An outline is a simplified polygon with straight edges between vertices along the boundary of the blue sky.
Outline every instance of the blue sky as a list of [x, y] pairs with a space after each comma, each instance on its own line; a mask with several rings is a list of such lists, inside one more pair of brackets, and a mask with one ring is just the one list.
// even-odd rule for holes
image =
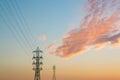
[[[34, 72], [32, 70], [32, 64], [31, 66], [32, 60], [32, 51], [38, 46], [44, 50], [43, 47], [44, 45], [48, 45], [53, 42], [56, 41], [60, 41], [62, 36], [70, 29], [71, 21], [73, 25], [75, 21], [80, 21], [83, 13], [78, 11], [81, 11], [84, 1], [82, 0], [75, 0], [77, 1], [69, 0], [60, 0], [62, 1], [55, 0], [49, 1], [51, 0], [35, 0], [37, 1], [31, 0], [22, 0], [16, 1], [21, 11], [22, 12], [20, 14], [18, 9], [14, 9], [18, 7], [13, 7], [13, 5], [15, 6], [15, 1], [13, 0], [12, 1], [6, 0], [1, 0], [0, 3], [0, 12], [1, 10], [0, 17], [0, 33], [1, 31], [0, 38], [1, 38], [0, 41], [1, 46], [0, 47], [0, 56], [1, 70], [2, 70], [0, 74], [2, 75], [1, 79], [4, 80], [12, 79], [15, 80], [15, 78], [8, 76], [8, 78], [4, 77], [6, 75], [10, 75], [10, 72], [7, 73], [5, 72], [14, 70], [13, 71], [11, 74], [11, 76], [15, 74], [18, 75], [20, 74], [19, 70], [26, 70], [27, 78], [27, 79], [32, 78], [29, 80], [32, 80]], [[50, 57], [50, 55], [44, 51], [45, 54], [43, 55], [46, 57], [44, 61], [45, 63], [46, 61], [45, 65], [48, 65], [49, 70], [52, 70], [49, 68], [51, 68], [53, 64], [60, 64], [56, 61], [56, 57]], [[27, 23], [30, 30], [26, 31], [25, 29], [26, 25], [19, 21], [22, 19], [23, 21], [23, 17], [21, 16], [20, 15], [22, 13]], [[40, 41], [39, 38], [42, 35], [46, 35], [46, 41]], [[35, 44], [34, 43], [31, 50], [30, 45], [29, 47], [27, 40], [30, 44], [31, 43], [34, 41], [38, 43], [37, 45]], [[18, 78], [23, 77], [23, 80], [24, 80], [24, 74], [20, 76], [16, 76], [18, 80]], [[22, 34], [26, 35], [27, 41], [25, 40]], [[58, 58], [57, 57], [58, 61], [62, 59]], [[27, 32], [31, 31], [32, 32], [28, 33]], [[29, 76], [32, 75], [31, 77]], [[79, 15], [79, 19], [78, 17]], [[29, 71], [29, 75], [28, 73]]]
[[[69, 28], [70, 21], [71, 23], [76, 17], [78, 10], [76, 8], [80, 7], [79, 5], [84, 2], [82, 1], [83, 2], [79, 1], [80, 0], [73, 1], [63, 0], [61, 1], [38, 1], [34, 2], [34, 1], [32, 2], [26, 1], [26, 5], [24, 1], [22, 2], [21, 0], [22, 7], [21, 7], [26, 17], [28, 22], [29, 22], [31, 29], [38, 34], [45, 34], [48, 38], [49, 40], [52, 39], [61, 37]], [[26, 6], [27, 3], [30, 4]], [[55, 37], [51, 37], [53, 36], [53, 33]], [[23, 6], [24, 8], [22, 8]]]
[[[39, 0], [33, 1], [25, 0], [27, 1], [21, 0], [19, 1], [17, 1], [19, 8], [20, 6], [21, 12], [25, 18], [25, 19], [28, 24], [32, 34], [33, 35], [36, 37], [32, 39], [38, 40], [39, 36], [45, 34], [47, 38], [47, 41], [52, 41], [58, 39], [64, 35], [69, 29], [71, 23], [73, 20], [73, 24], [75, 19], [76, 20], [78, 14], [77, 12], [82, 9], [78, 9], [81, 8], [84, 2], [84, 1], [77, 0], [75, 1], [61, 0], [63, 1], [49, 1]], [[0, 29], [2, 34], [0, 36], [1, 36], [3, 40], [2, 45], [5, 39], [6, 41], [8, 38], [12, 41], [13, 37], [14, 39], [15, 37], [9, 29], [9, 27], [7, 25], [9, 23], [11, 28], [12, 27], [11, 23], [16, 26], [15, 27], [22, 27], [21, 24], [18, 26], [16, 22], [16, 13], [14, 8], [12, 7], [8, 5], [7, 5], [6, 1], [1, 1], [2, 6], [1, 11], [1, 16], [5, 18], [7, 22], [7, 24], [5, 24], [5, 22], [2, 18], [0, 19], [1, 23], [1, 29]], [[14, 0], [12, 0], [10, 4], [14, 2]], [[16, 29], [12, 30], [15, 31]], [[5, 45], [7, 45], [8, 44], [4, 44]], [[80, 18], [79, 20], [81, 20]], [[17, 28], [19, 29], [21, 28]], [[42, 43], [41, 41], [40, 43]], [[16, 44], [15, 42], [14, 44]], [[22, 42], [22, 39], [21, 40]]]
[[[1, 6], [2, 4], [3, 10], [0, 5], [0, 14], [7, 22], [8, 23], [6, 24], [4, 20], [3, 20], [0, 15], [0, 67], [1, 67], [0, 72], [0, 80], [33, 80], [34, 73], [32, 70], [32, 52], [38, 45], [44, 52], [44, 65], [43, 78], [47, 80], [51, 78], [52, 77], [52, 73], [51, 68], [52, 70], [52, 65], [55, 64], [57, 65], [57, 78], [58, 80], [69, 79], [74, 80], [75, 76], [77, 79], [75, 80], [79, 80], [80, 75], [81, 77], [93, 75], [98, 74], [96, 71], [101, 71], [101, 72], [106, 69], [107, 69], [103, 75], [103, 76], [106, 75], [107, 71], [111, 70], [110, 72], [114, 71], [117, 75], [117, 71], [119, 71], [117, 76], [119, 76], [120, 72], [119, 68], [117, 67], [120, 67], [119, 60], [119, 56], [120, 56], [119, 52], [119, 48], [111, 49], [105, 48], [99, 51], [90, 50], [84, 54], [77, 55], [69, 59], [65, 60], [58, 57], [49, 55], [42, 46], [47, 45], [55, 41], [61, 41], [62, 36], [66, 33], [72, 28], [77, 27], [84, 16], [83, 7], [85, 3], [86, 0], [17, 0], [18, 5], [20, 8], [21, 12], [29, 26], [27, 26], [31, 29], [27, 31], [25, 29], [26, 26], [19, 21], [22, 16], [21, 17], [17, 17], [16, 21], [16, 10], [7, 5], [6, 1], [11, 5], [15, 3], [14, 0], [1, 0], [0, 3]], [[43, 41], [40, 41], [39, 38], [42, 35], [46, 35], [47, 40]], [[28, 41], [26, 41], [21, 33], [22, 31], [25, 36], [26, 36], [27, 40]], [[30, 47], [28, 43], [32, 43], [32, 50]], [[14, 32], [11, 32], [10, 28], [11, 26]], [[17, 20], [20, 22], [20, 25], [17, 24]], [[33, 44], [35, 40], [38, 44]], [[111, 74], [107, 74], [108, 76], [112, 75], [112, 73]], [[14, 24], [8, 26], [8, 24], [12, 24], [10, 23]], [[70, 72], [71, 69], [73, 73]], [[71, 25], [75, 25], [76, 26], [71, 26]], [[108, 70], [108, 66], [110, 66], [109, 68]], [[16, 77], [12, 76], [16, 75]], [[64, 71], [64, 73], [61, 72]], [[8, 77], [5, 76], [8, 75]]]

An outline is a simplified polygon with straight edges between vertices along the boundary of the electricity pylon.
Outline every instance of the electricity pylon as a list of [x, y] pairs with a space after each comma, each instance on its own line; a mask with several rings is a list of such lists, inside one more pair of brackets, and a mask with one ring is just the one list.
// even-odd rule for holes
[[57, 66], [53, 65], [53, 76], [52, 80], [56, 80], [56, 67]]
[[38, 46], [37, 49], [32, 52], [36, 54], [33, 54], [33, 59], [32, 57], [33, 61], [33, 70], [35, 71], [34, 80], [41, 80], [40, 72], [42, 69], [42, 64], [43, 66], [42, 59], [43, 59], [42, 55], [43, 51], [40, 50]]

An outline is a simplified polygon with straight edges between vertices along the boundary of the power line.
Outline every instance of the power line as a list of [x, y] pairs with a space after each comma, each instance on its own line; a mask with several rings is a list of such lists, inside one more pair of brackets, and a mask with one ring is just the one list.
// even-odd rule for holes
[[[20, 20], [22, 19], [16, 17], [18, 17], [19, 16], [16, 10], [15, 9], [16, 14], [12, 12], [10, 13], [15, 17], [15, 19], [17, 26], [20, 26], [18, 27], [17, 27], [21, 33], [21, 34], [29, 47], [32, 49], [32, 46], [30, 42], [25, 34], [26, 34], [25, 31], [25, 29], [21, 29], [23, 28], [21, 27], [25, 25], [22, 25]], [[9, 7], [8, 11], [10, 8], [12, 11], [12, 8], [15, 8], [6, 0], [6, 3]], [[13, 14], [14, 14], [15, 15], [13, 15]]]
[[29, 56], [27, 53], [27, 52], [23, 47], [19, 39], [17, 38], [13, 30], [10, 26], [9, 28], [10, 23], [9, 25], [7, 22], [1, 14], [0, 15], [0, 16], [3, 21], [6, 25], [7, 26], [9, 27], [8, 28], [11, 32], [13, 35], [14, 36], [16, 37], [16, 38], [15, 38], [21, 48], [23, 48], [24, 51], [27, 56]]
[[[25, 42], [21, 42], [21, 40], [19, 39], [21, 37], [20, 34], [18, 33], [18, 30], [15, 28], [15, 25], [11, 22], [10, 21], [12, 21], [12, 20], [9, 20], [10, 18], [9, 18], [9, 15], [6, 15], [6, 17], [4, 17], [4, 14], [6, 14], [7, 13], [4, 7], [2, 6], [2, 4], [0, 3], [0, 8], [2, 10], [0, 16], [3, 21], [6, 25], [8, 28], [10, 30], [14, 37], [14, 36], [20, 47], [23, 48], [24, 52], [26, 53], [27, 56], [30, 56], [27, 54], [27, 50], [25, 49]], [[2, 13], [4, 13], [2, 14]], [[9, 21], [8, 21], [9, 20]]]
[[13, 4], [15, 2], [16, 8], [18, 9], [15, 9], [19, 11], [18, 12], [21, 16], [22, 20], [23, 18], [23, 23], [25, 24], [25, 28], [27, 32], [28, 35], [30, 32], [30, 37], [29, 35], [30, 39], [34, 42], [31, 42], [36, 45], [38, 44], [34, 41], [33, 40], [32, 38], [34, 38], [33, 34], [32, 34], [28, 24], [23, 14], [22, 13], [22, 12], [17, 2], [18, 1], [14, 1]]

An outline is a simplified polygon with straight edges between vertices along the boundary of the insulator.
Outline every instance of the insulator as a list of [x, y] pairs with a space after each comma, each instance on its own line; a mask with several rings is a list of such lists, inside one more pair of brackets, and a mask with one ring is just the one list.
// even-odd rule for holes
[[32, 59], [35, 59], [36, 57], [34, 55]]
[[43, 62], [40, 62], [41, 65], [43, 65]]
[[35, 59], [35, 55], [33, 55], [32, 59]]
[[43, 70], [42, 66], [40, 69], [41, 70]]
[[44, 59], [42, 58], [44, 57], [40, 56], [41, 59]]
[[34, 70], [35, 70], [34, 66], [33, 69]]
[[33, 60], [33, 64], [32, 62], [33, 65], [36, 64]]

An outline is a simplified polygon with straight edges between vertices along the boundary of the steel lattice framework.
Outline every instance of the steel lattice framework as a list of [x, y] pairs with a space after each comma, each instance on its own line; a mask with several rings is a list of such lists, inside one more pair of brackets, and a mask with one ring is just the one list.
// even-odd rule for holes
[[56, 66], [54, 64], [53, 69], [53, 76], [52, 80], [56, 80]]
[[42, 63], [43, 58], [42, 53], [44, 52], [40, 50], [38, 46], [37, 49], [32, 52], [36, 54], [33, 54], [33, 59], [32, 57], [33, 61], [33, 69], [35, 72], [34, 80], [41, 80], [40, 72], [42, 69], [43, 61]]

